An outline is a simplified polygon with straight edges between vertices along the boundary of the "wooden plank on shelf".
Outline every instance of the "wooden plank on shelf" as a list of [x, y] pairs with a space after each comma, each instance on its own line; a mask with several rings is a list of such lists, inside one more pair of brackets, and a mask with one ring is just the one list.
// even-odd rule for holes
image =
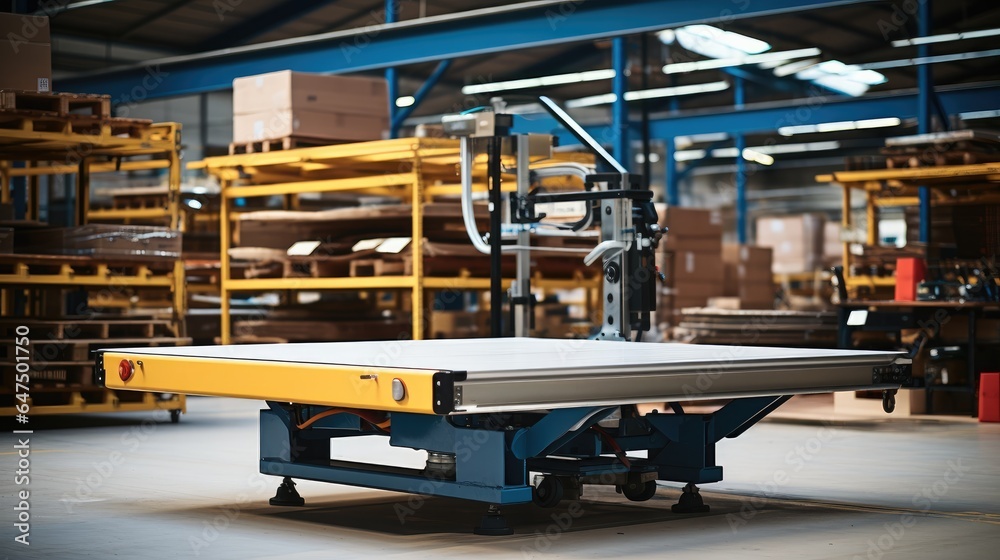
[[349, 272], [351, 277], [371, 277], [393, 275], [403, 275], [405, 269], [404, 262], [398, 258], [393, 259], [387, 258], [377, 258], [373, 259], [352, 259], [350, 262], [350, 268]]
[[377, 319], [336, 321], [324, 320], [290, 320], [265, 319], [261, 320], [236, 321], [232, 331], [240, 336], [279, 338], [292, 342], [315, 341], [393, 340], [411, 332], [411, 326], [409, 320], [389, 320]]

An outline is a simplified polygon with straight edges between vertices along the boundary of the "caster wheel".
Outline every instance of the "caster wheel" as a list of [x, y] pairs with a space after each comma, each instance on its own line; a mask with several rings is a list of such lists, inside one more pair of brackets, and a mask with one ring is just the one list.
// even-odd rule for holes
[[628, 500], [638, 502], [650, 500], [655, 494], [657, 489], [655, 479], [644, 483], [638, 482], [632, 482], [619, 486], [621, 492]]
[[564, 487], [562, 481], [555, 477], [551, 476], [547, 476], [542, 479], [533, 492], [533, 502], [537, 505], [544, 508], [552, 508], [558, 506], [564, 495]]
[[181, 412], [179, 409], [175, 409], [170, 411], [170, 419], [171, 423], [175, 423], [173, 424], [179, 423]]
[[891, 413], [894, 411], [896, 402], [895, 396], [895, 392], [884, 391], [882, 401], [883, 410], [887, 413]]

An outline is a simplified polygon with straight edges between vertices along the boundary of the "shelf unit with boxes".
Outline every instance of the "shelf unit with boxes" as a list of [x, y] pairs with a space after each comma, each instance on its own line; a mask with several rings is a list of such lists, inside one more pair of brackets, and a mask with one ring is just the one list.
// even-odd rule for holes
[[[32, 414], [48, 414], [126, 410], [168, 410], [175, 421], [186, 406], [183, 396], [152, 397], [139, 393], [108, 391], [93, 384], [90, 351], [98, 347], [187, 344], [179, 322], [185, 306], [183, 267], [171, 248], [179, 250], [182, 215], [175, 194], [180, 181], [180, 125], [110, 117], [108, 96], [0, 91], [3, 107], [0, 111], [0, 206], [6, 210], [2, 225], [13, 242], [0, 257], [0, 302], [4, 324], [13, 321], [30, 329], [34, 343], [32, 358]], [[167, 204], [140, 212], [91, 212], [89, 207], [91, 178], [96, 174], [165, 169], [171, 186]], [[39, 219], [42, 177], [74, 176], [75, 182], [74, 228], [49, 229]], [[170, 308], [169, 318], [138, 318], [107, 312], [116, 307], [131, 306], [150, 295], [157, 306]], [[97, 220], [136, 216], [163, 220], [169, 228], [149, 228], [95, 224]], [[0, 414], [14, 414], [14, 387], [5, 384], [0, 392]], [[24, 217], [13, 219], [14, 188], [24, 182]], [[6, 325], [3, 362], [13, 362], [15, 350]]]
[[[233, 335], [234, 325], [230, 318], [234, 295], [280, 293], [285, 304], [294, 304], [297, 295], [307, 291], [340, 293], [345, 299], [330, 305], [328, 311], [342, 316], [314, 317], [324, 302], [314, 304], [312, 313], [294, 305], [282, 311], [290, 317], [312, 317], [295, 328], [326, 328], [327, 334], [315, 329], [311, 334], [320, 339], [335, 339], [340, 336], [425, 338], [424, 310], [428, 308], [428, 292], [486, 291], [489, 287], [489, 261], [468, 243], [459, 206], [455, 200], [460, 191], [458, 182], [459, 141], [435, 138], [404, 138], [209, 158], [188, 165], [217, 178], [221, 186], [220, 251], [221, 342], [225, 344], [245, 339]], [[541, 289], [598, 289], [597, 273], [585, 268], [578, 253], [560, 254], [547, 251], [538, 258], [545, 264], [533, 284]], [[382, 198], [395, 204], [303, 212], [303, 195], [323, 196], [332, 194]], [[238, 212], [237, 201], [263, 197], [282, 197], [286, 211]], [[395, 322], [372, 315], [385, 295], [398, 313]], [[243, 321], [239, 332], [256, 339], [253, 321]], [[580, 160], [581, 155], [559, 154], [551, 162]], [[300, 240], [311, 244], [303, 254], [294, 250]], [[384, 250], [386, 241], [398, 246], [393, 250]], [[473, 188], [486, 190], [481, 178]], [[434, 235], [452, 242], [435, 243]], [[364, 246], [378, 237], [376, 245]]]
[[[899, 139], [897, 149], [886, 149], [888, 168], [841, 171], [816, 178], [820, 181], [836, 183], [843, 191], [844, 229], [852, 227], [850, 207], [854, 193], [860, 191], [865, 199], [866, 229], [861, 254], [852, 253], [852, 244], [844, 243], [842, 260], [848, 299], [840, 305], [840, 346], [851, 347], [859, 343], [858, 333], [885, 332], [899, 346], [913, 346], [913, 332], [928, 331], [924, 347], [915, 358], [914, 374], [925, 379], [926, 387], [921, 391], [910, 391], [902, 411], [931, 414], [948, 402], [938, 402], [952, 395], [968, 395], [966, 404], [975, 413], [979, 373], [1000, 361], [1000, 340], [996, 339], [1000, 302], [967, 301], [957, 293], [939, 297], [937, 301], [916, 301], [917, 283], [923, 280], [929, 262], [941, 281], [949, 281], [960, 267], [996, 266], [1000, 246], [1000, 152], [995, 138], [980, 146], [985, 140], [972, 130]], [[916, 216], [921, 186], [929, 189], [931, 208], [931, 246], [917, 242], [915, 233], [922, 224], [907, 218], [907, 246], [899, 249], [879, 247], [878, 223], [886, 208], [903, 208], [907, 217]], [[837, 405], [847, 409], [875, 408], [861, 395], [839, 395]], [[984, 280], [973, 278], [965, 280], [974, 286]], [[961, 359], [945, 358], [952, 353]]]

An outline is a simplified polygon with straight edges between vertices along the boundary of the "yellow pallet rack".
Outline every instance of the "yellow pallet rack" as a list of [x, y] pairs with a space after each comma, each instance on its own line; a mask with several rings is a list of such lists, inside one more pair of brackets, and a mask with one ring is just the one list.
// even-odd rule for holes
[[[919, 188], [924, 185], [930, 188], [932, 206], [993, 203], [1000, 203], [1000, 163], [979, 164], [909, 168], [893, 168], [834, 172], [816, 177], [817, 182], [834, 183], [842, 189], [842, 228], [847, 231], [852, 225], [852, 190], [860, 190], [865, 198], [867, 220], [866, 245], [877, 245], [879, 212], [881, 208], [915, 206], [919, 204]], [[895, 285], [895, 278], [850, 274], [850, 243], [844, 243], [843, 262], [846, 286], [850, 294], [855, 294], [859, 288], [866, 287], [870, 289], [892, 289]]]
[[[172, 229], [183, 230], [184, 218], [180, 202], [181, 165], [180, 161], [181, 127], [179, 123], [152, 123], [123, 119], [97, 118], [81, 127], [78, 119], [3, 112], [5, 126], [0, 128], [0, 202], [9, 203], [12, 199], [13, 180], [25, 177], [27, 184], [26, 220], [38, 221], [40, 177], [75, 174], [76, 199], [75, 223], [131, 218], [164, 219]], [[132, 262], [125, 273], [114, 259], [24, 255], [0, 255], [0, 314], [10, 316], [15, 291], [30, 292], [38, 289], [80, 286], [153, 289], [169, 291], [175, 324], [181, 325], [186, 303], [183, 263], [178, 259], [168, 270]], [[167, 169], [169, 194], [167, 207], [147, 210], [140, 217], [128, 211], [91, 210], [89, 203], [91, 178], [93, 174]], [[70, 403], [32, 407], [32, 414], [46, 414], [164, 409], [170, 411], [173, 419], [187, 407], [184, 395], [175, 395], [168, 399], [146, 398], [133, 401], [123, 400], [111, 391], [99, 403], [74, 393]], [[0, 415], [13, 414], [13, 408], [0, 408]], [[53, 128], [52, 120], [65, 120], [64, 125]], [[27, 310], [41, 308], [35, 302]], [[14, 162], [23, 162], [23, 167], [15, 167]]]
[[[285, 196], [286, 208], [297, 208], [297, 195], [306, 193], [355, 192], [393, 196], [409, 203], [412, 209], [411, 240], [423, 239], [422, 203], [438, 196], [458, 194], [459, 140], [427, 138], [403, 138], [396, 139], [258, 153], [214, 157], [188, 164], [188, 169], [202, 170], [218, 179], [222, 188], [220, 219], [221, 251], [221, 343], [231, 343], [230, 295], [239, 292], [318, 290], [409, 290], [411, 294], [412, 338], [418, 340], [424, 337], [421, 315], [424, 305], [425, 291], [446, 289], [465, 290], [483, 290], [488, 288], [489, 279], [461, 275], [453, 277], [428, 277], [423, 273], [423, 250], [419, 242], [411, 243], [412, 271], [409, 275], [376, 277], [279, 278], [231, 279], [229, 251], [233, 236], [234, 201], [242, 197]], [[570, 280], [537, 280], [540, 287], [555, 289], [598, 285], [597, 280], [579, 278]], [[558, 153], [552, 161], [587, 161], [585, 156]], [[473, 188], [485, 190], [485, 165], [479, 181]], [[504, 189], [514, 190], [513, 175]]]

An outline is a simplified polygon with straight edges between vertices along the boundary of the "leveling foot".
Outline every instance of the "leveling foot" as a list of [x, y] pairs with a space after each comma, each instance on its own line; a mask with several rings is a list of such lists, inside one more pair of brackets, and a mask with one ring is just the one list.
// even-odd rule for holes
[[295, 488], [295, 484], [291, 478], [285, 477], [277, 489], [276, 495], [269, 500], [269, 504], [273, 506], [304, 506], [304, 500], [298, 493]]
[[501, 536], [512, 535], [514, 532], [507, 524], [504, 516], [500, 512], [499, 506], [495, 504], [491, 504], [488, 508], [488, 510], [481, 520], [480, 524], [474, 529], [473, 534], [489, 536]]
[[671, 509], [673, 513], [704, 513], [710, 511], [710, 507], [704, 503], [697, 486], [692, 483], [688, 483], [684, 488], [677, 504], [674, 504]]

